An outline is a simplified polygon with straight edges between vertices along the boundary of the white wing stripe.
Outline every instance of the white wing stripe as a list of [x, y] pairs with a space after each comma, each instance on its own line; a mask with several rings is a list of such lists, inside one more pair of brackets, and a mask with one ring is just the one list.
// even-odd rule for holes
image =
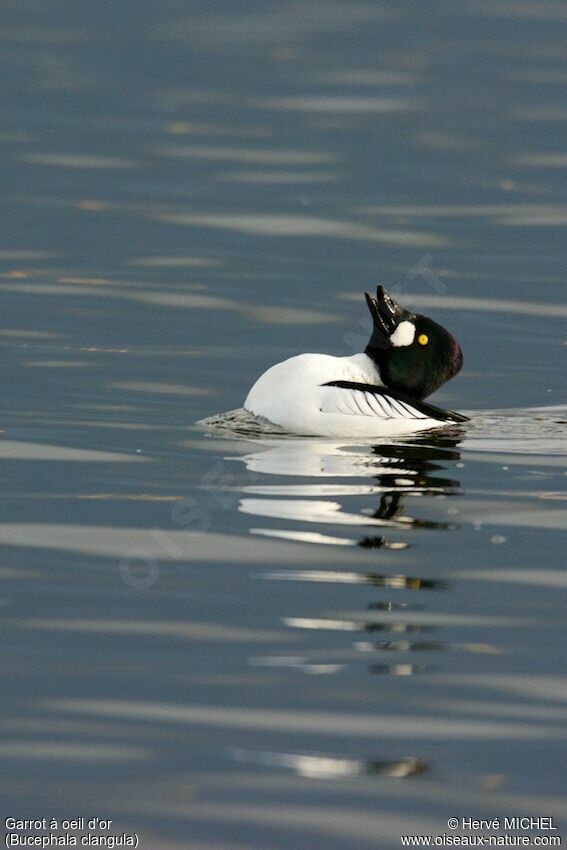
[[393, 404], [399, 405], [402, 410], [402, 416], [416, 419], [423, 418], [428, 418], [416, 409], [405, 403], [399, 400], [393, 400]]
[[368, 393], [362, 393], [366, 406], [369, 412], [367, 415], [374, 416], [376, 412], [372, 404], [372, 400], [368, 398]]
[[368, 402], [375, 412], [380, 418], [390, 418], [388, 414], [388, 409], [384, 402], [383, 398], [369, 393], [364, 393], [367, 398]]
[[408, 408], [402, 404], [402, 403], [395, 399], [390, 399], [391, 404], [398, 412], [402, 417], [406, 418], [408, 414]]
[[383, 411], [386, 418], [392, 418], [393, 410], [390, 404], [388, 399], [383, 396], [374, 395], [373, 397], [380, 406]]
[[410, 404], [388, 395], [386, 390], [383, 394], [352, 388], [329, 386], [326, 390], [321, 408], [321, 412], [334, 413], [341, 413], [358, 416], [373, 417], [385, 420], [398, 419], [427, 419], [432, 417], [414, 408]]
[[352, 398], [359, 410], [362, 415], [366, 416], [368, 415], [363, 408], [362, 402], [365, 400], [365, 394], [359, 394], [353, 393]]

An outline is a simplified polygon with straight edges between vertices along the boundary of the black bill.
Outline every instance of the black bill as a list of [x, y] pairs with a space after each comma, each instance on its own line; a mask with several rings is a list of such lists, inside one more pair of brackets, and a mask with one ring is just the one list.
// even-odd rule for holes
[[376, 299], [365, 292], [366, 300], [374, 322], [374, 331], [370, 345], [382, 348], [388, 347], [390, 343], [389, 339], [401, 322], [411, 318], [412, 314], [396, 302], [380, 284], [377, 288]]

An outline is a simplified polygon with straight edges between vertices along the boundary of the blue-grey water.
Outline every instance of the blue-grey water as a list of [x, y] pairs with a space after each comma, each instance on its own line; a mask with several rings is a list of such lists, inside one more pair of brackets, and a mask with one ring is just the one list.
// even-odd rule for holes
[[[565, 842], [565, 488], [565, 352], [567, 7], [553, 0], [487, 0], [439, 3], [227, 0], [99, 3], [23, 0], [1, 9], [0, 64], [1, 498], [0, 814], [4, 817], [107, 817], [115, 833], [137, 833], [142, 850], [391, 850], [402, 834], [449, 834], [448, 817], [553, 816]], [[240, 406], [252, 382], [269, 364], [305, 350], [348, 355], [363, 348], [370, 328], [362, 291], [378, 284], [450, 328], [465, 351], [464, 371], [430, 399], [435, 404], [469, 412], [471, 423], [434, 436], [367, 442], [243, 437], [194, 427], [202, 417]], [[525, 835], [557, 836], [538, 828]]]

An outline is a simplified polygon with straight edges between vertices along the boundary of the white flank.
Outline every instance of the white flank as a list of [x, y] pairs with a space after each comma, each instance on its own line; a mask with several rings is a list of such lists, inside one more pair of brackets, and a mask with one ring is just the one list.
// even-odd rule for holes
[[[309, 353], [296, 356], [273, 366], [260, 376], [250, 391], [244, 403], [245, 409], [257, 416], [261, 416], [290, 433], [302, 435], [334, 437], [400, 435], [432, 428], [442, 423], [431, 418], [408, 403], [401, 402], [387, 394], [373, 393], [372, 386], [383, 386], [380, 376], [371, 358], [364, 354], [342, 357]], [[355, 387], [328, 386], [333, 380], [370, 386], [370, 391]]]

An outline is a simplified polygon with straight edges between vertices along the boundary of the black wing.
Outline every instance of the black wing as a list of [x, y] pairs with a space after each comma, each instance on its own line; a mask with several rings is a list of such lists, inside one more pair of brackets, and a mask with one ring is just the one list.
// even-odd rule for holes
[[418, 401], [398, 392], [381, 386], [342, 380], [326, 382], [321, 386], [337, 387], [351, 392], [342, 397], [341, 410], [337, 408], [336, 412], [352, 413], [360, 415], [375, 416], [385, 419], [419, 419], [430, 418], [438, 421], [461, 422], [469, 421], [468, 417], [453, 411], [447, 411], [422, 401]]

